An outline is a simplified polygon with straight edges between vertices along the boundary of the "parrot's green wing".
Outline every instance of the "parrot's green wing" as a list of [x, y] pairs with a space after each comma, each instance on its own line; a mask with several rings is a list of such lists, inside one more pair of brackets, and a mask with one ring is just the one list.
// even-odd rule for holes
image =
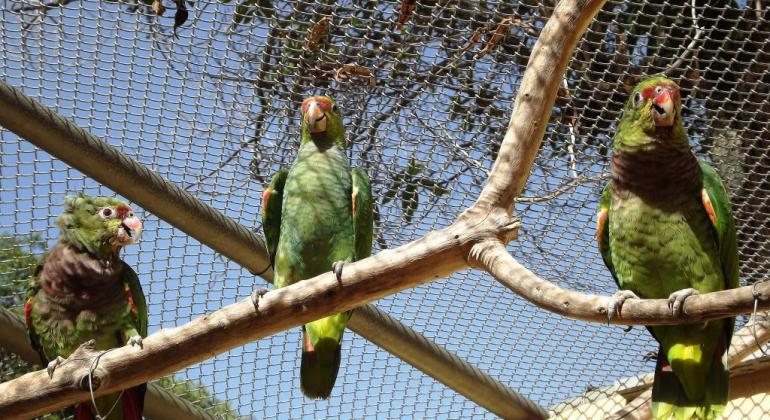
[[612, 182], [610, 182], [603, 188], [599, 206], [599, 211], [597, 215], [597, 229], [596, 234], [600, 253], [605, 264], [611, 273], [614, 280], [620, 286], [615, 269], [612, 263], [609, 236], [609, 229], [606, 227], [609, 225], [610, 209], [612, 201]]
[[140, 282], [137, 275], [131, 267], [126, 264], [122, 274], [122, 278], [128, 302], [131, 307], [131, 315], [133, 323], [140, 336], [146, 337], [148, 332], [148, 315], [146, 301]]
[[721, 179], [714, 169], [703, 161], [699, 161], [703, 176], [703, 192], [702, 201], [711, 221], [715, 229], [721, 262], [726, 281], [725, 288], [734, 288], [739, 286], [739, 264], [736, 228], [732, 213], [730, 201]]
[[38, 354], [40, 358], [41, 366], [45, 366], [50, 361], [45, 352], [37, 332], [32, 323], [31, 317], [31, 313], [34, 301], [40, 288], [39, 283], [37, 279], [42, 268], [42, 263], [45, 259], [46, 255], [44, 255], [38, 264], [32, 277], [30, 278], [27, 293], [27, 299], [23, 311], [25, 326], [29, 336], [32, 347]]
[[372, 248], [372, 238], [373, 234], [372, 225], [372, 214], [373, 210], [371, 190], [368, 178], [364, 170], [358, 168], [354, 168], [351, 173], [352, 177], [352, 207], [354, 232], [355, 260], [366, 258], [371, 254]]
[[281, 169], [275, 174], [268, 187], [263, 193], [262, 200], [262, 214], [263, 230], [265, 237], [271, 265], [275, 265], [274, 261], [280, 236], [280, 229], [284, 187], [289, 172], [288, 169]]

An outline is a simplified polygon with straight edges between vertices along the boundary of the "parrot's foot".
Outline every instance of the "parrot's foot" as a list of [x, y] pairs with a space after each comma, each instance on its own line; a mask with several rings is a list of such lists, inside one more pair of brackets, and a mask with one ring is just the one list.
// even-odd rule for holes
[[659, 354], [655, 351], [651, 351], [649, 352], [643, 356], [642, 360], [646, 362], [655, 360], [656, 362], [658, 355]]
[[252, 292], [251, 296], [251, 300], [254, 306], [257, 313], [259, 313], [259, 300], [269, 291], [266, 289], [259, 289]]
[[345, 263], [344, 261], [337, 261], [332, 264], [332, 270], [334, 273], [337, 279], [338, 283], [342, 284], [342, 275], [343, 267]]
[[675, 292], [670, 295], [668, 299], [668, 306], [674, 316], [678, 317], [682, 315], [683, 305], [687, 297], [699, 294], [698, 290], [691, 288], [687, 288]]
[[620, 315], [620, 311], [625, 300], [630, 299], [640, 299], [636, 294], [629, 290], [619, 290], [611, 296], [608, 304], [607, 309], [608, 323], [610, 323], [615, 315]]
[[134, 346], [138, 346], [138, 347], [143, 349], [143, 341], [142, 337], [138, 335], [133, 335], [135, 336], [130, 337], [128, 341], [127, 340], [127, 345]]
[[66, 360], [61, 357], [62, 356], [57, 356], [56, 359], [47, 364], [46, 370], [48, 375], [52, 380], [56, 367], [63, 363]]

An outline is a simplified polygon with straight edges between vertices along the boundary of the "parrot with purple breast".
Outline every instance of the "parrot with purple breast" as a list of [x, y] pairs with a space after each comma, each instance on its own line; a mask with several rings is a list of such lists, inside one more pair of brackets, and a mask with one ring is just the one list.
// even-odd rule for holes
[[[626, 104], [613, 141], [612, 178], [602, 193], [597, 224], [597, 236], [601, 255], [621, 290], [612, 297], [607, 311], [610, 318], [619, 311], [624, 300], [631, 298], [667, 298], [673, 314], [679, 316], [686, 298], [694, 294], [718, 291], [737, 287], [739, 280], [736, 230], [729, 199], [720, 177], [708, 164], [696, 158], [690, 149], [683, 125], [679, 87], [666, 77], [651, 77], [636, 86]], [[692, 325], [654, 326], [648, 328], [659, 344], [652, 394], [652, 416], [657, 419], [718, 419], [728, 400], [729, 380], [727, 354], [735, 322], [733, 317]]]
[[[271, 262], [274, 268], [274, 283], [276, 287], [284, 287], [332, 270], [340, 280], [344, 263], [370, 256], [372, 248], [372, 198], [368, 177], [362, 169], [351, 169], [348, 161], [343, 121], [339, 109], [331, 98], [317, 95], [304, 100], [301, 107], [301, 142], [298, 155], [290, 170], [282, 169], [274, 177], [262, 196], [263, 228]], [[325, 399], [329, 397], [335, 383], [341, 360], [341, 339], [351, 312], [347, 311], [311, 322], [303, 326], [302, 353], [300, 373], [300, 389], [307, 397]], [[257, 311], [259, 297], [257, 292], [253, 297]]]
[[[31, 281], [24, 310], [25, 323], [32, 344], [52, 378], [57, 367], [82, 344], [94, 339], [97, 350], [106, 350], [128, 344], [142, 346], [142, 338], [147, 335], [147, 309], [141, 285], [135, 272], [119, 257], [121, 248], [138, 241], [142, 228], [142, 222], [125, 202], [111, 197], [92, 197], [81, 194], [66, 197], [62, 214], [56, 220], [61, 233], [58, 241], [43, 257]], [[90, 400], [71, 407], [76, 420], [90, 420], [99, 417], [109, 420], [140, 420], [142, 416], [146, 383], [118, 393], [97, 397], [93, 406]]]

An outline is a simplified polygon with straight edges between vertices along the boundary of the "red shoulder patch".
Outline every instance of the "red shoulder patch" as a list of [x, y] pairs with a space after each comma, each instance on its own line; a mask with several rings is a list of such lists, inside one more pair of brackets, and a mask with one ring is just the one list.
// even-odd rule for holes
[[133, 314], [138, 314], [138, 310], [136, 306], [131, 292], [128, 283], [124, 283], [124, 289], [130, 309]]
[[717, 217], [714, 208], [707, 192], [704, 188], [701, 194], [701, 198], [703, 205], [712, 224], [716, 229], [717, 225]]
[[266, 205], [269, 198], [272, 193], [272, 188], [268, 188], [263, 192], [262, 199], [262, 210], [263, 214], [265, 213], [266, 209]]
[[25, 323], [27, 330], [31, 330], [32, 328], [31, 317], [31, 312], [33, 305], [33, 298], [29, 298], [25, 304], [23, 310], [23, 312]]
[[597, 215], [597, 224], [596, 231], [597, 239], [600, 249], [602, 245], [602, 241], [603, 231], [605, 227], [608, 216], [608, 209], [602, 209]]

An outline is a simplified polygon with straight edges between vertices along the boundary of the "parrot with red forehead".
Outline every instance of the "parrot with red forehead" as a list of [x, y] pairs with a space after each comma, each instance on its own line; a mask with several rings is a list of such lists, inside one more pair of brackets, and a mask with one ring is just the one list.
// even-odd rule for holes
[[[262, 196], [262, 222], [276, 287], [284, 287], [332, 270], [340, 280], [344, 263], [359, 260], [370, 255], [372, 248], [372, 198], [368, 177], [362, 169], [351, 169], [348, 161], [343, 121], [337, 106], [330, 97], [317, 96], [304, 99], [301, 108], [301, 142], [298, 155], [291, 168], [278, 171]], [[329, 397], [336, 380], [341, 358], [341, 339], [351, 313], [349, 311], [314, 321], [303, 326], [300, 378], [301, 391], [309, 398], [324, 399]], [[259, 297], [257, 292], [253, 297], [257, 310]]]
[[[597, 238], [602, 257], [621, 290], [611, 300], [608, 309], [610, 320], [628, 298], [667, 298], [673, 315], [680, 316], [687, 296], [738, 287], [739, 280], [736, 230], [728, 196], [720, 178], [713, 168], [693, 155], [683, 126], [679, 86], [665, 77], [652, 77], [641, 82], [633, 91], [625, 106], [613, 140], [612, 177], [601, 196], [597, 227]], [[647, 327], [659, 344], [652, 394], [652, 414], [655, 419], [717, 419], [727, 403], [729, 383], [727, 355], [736, 319], [727, 318], [700, 324]]]
[[[141, 347], [143, 338], [147, 335], [147, 310], [144, 295], [136, 273], [120, 258], [119, 253], [123, 247], [138, 241], [142, 228], [142, 222], [125, 202], [111, 197], [92, 197], [81, 194], [65, 197], [64, 212], [56, 219], [61, 235], [58, 241], [43, 257], [31, 280], [24, 309], [25, 324], [32, 344], [47, 368], [49, 376], [53, 377], [56, 368], [82, 344], [89, 340], [95, 340], [96, 349], [105, 350], [130, 344]], [[142, 416], [146, 383], [118, 393], [95, 398], [95, 407], [90, 401], [80, 403], [71, 408], [76, 420], [103, 418], [107, 420], [141, 420]]]

